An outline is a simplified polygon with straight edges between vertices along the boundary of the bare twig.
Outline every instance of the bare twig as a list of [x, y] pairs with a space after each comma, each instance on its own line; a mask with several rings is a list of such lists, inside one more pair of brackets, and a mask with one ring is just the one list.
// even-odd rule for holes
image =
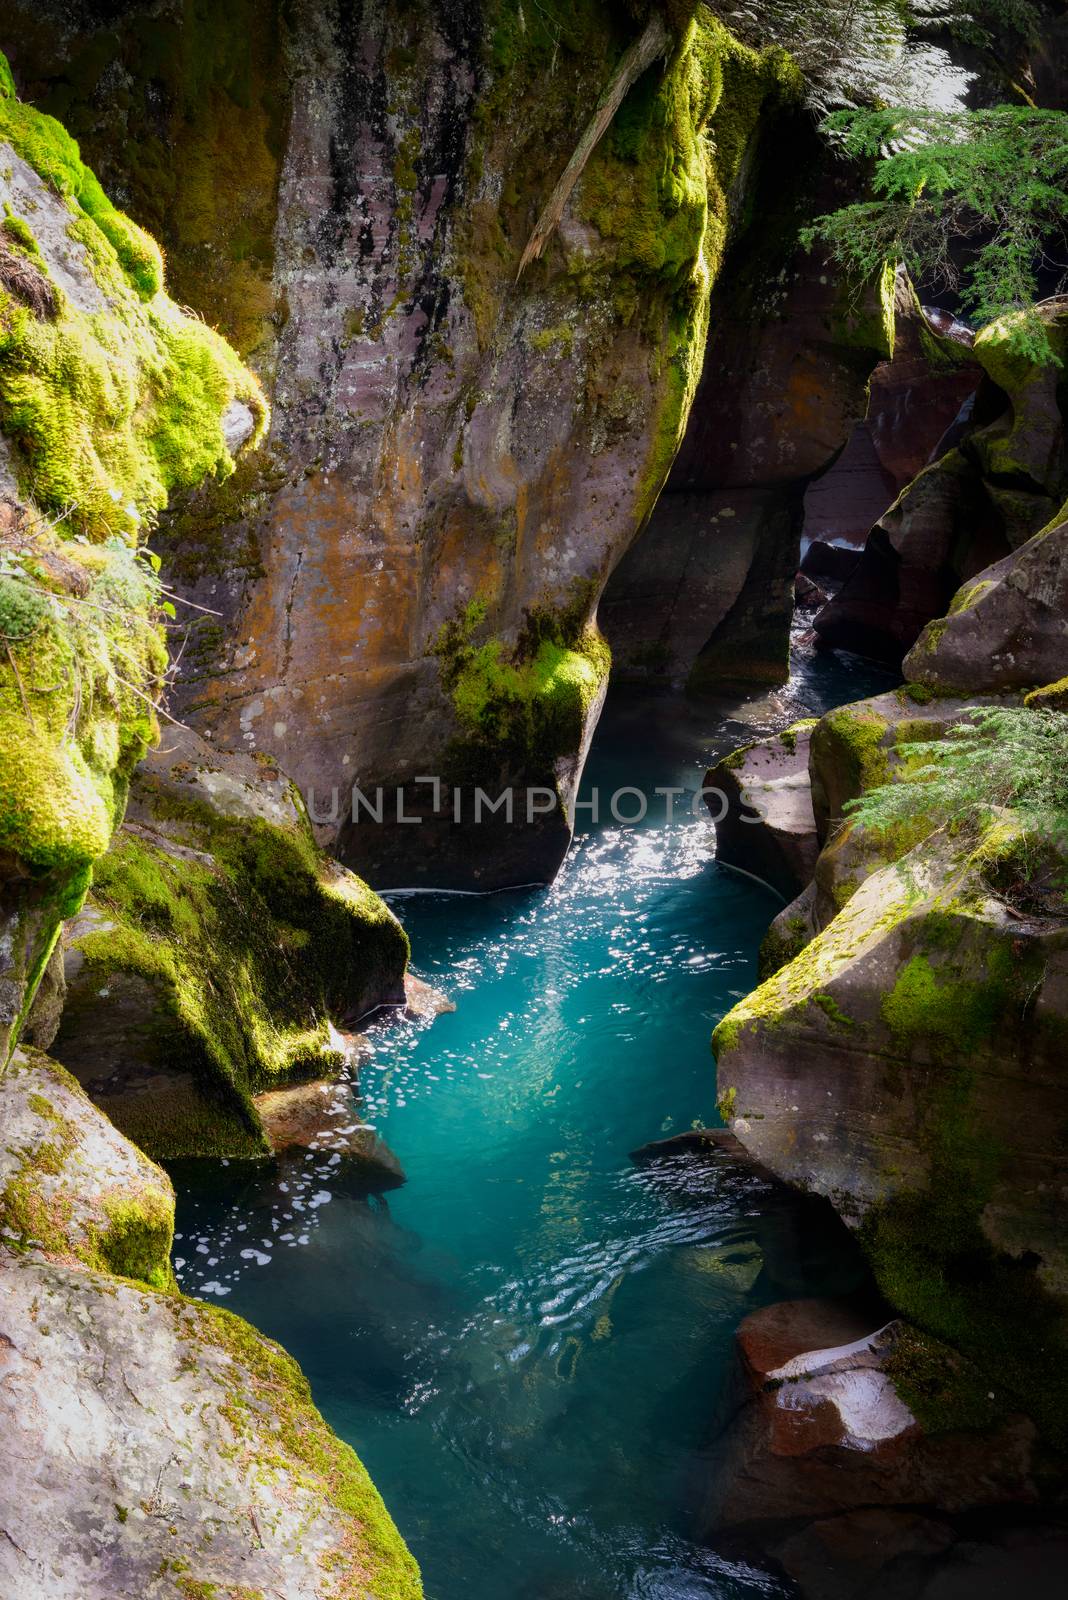
[[23, 710], [32, 728], [36, 731], [36, 723], [26, 695], [25, 688], [10, 643], [5, 643], [5, 648], [8, 660], [15, 678], [18, 689]]

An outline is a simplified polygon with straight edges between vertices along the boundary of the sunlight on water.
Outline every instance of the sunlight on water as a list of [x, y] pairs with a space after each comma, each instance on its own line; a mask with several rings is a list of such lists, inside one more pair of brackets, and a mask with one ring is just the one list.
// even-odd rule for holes
[[[713, 830], [681, 803], [671, 825], [653, 811], [643, 827], [600, 826], [582, 835], [553, 888], [488, 896], [396, 896], [394, 904], [412, 936], [416, 972], [449, 995], [458, 1009], [430, 1023], [385, 1020], [374, 1028], [353, 1114], [374, 1125], [403, 1161], [408, 1184], [378, 1199], [359, 1190], [336, 1155], [318, 1151], [268, 1168], [181, 1173], [176, 1267], [184, 1290], [218, 1299], [282, 1341], [303, 1365], [327, 1419], [358, 1448], [423, 1567], [429, 1600], [676, 1599], [784, 1594], [777, 1580], [721, 1558], [687, 1534], [715, 1444], [716, 1413], [732, 1370], [734, 1328], [747, 1311], [775, 1299], [850, 1288], [860, 1269], [841, 1237], [761, 1179], [727, 1164], [682, 1156], [650, 1168], [633, 1167], [627, 1152], [650, 1140], [716, 1119], [714, 1068], [707, 1043], [714, 1023], [754, 983], [757, 945], [778, 903], [768, 890], [715, 864]], [[642, 748], [640, 781], [699, 787], [710, 744], [687, 722], [645, 713], [647, 736], [636, 745], [633, 722], [641, 707], [622, 707], [599, 734], [589, 782], [635, 781], [633, 751]]]

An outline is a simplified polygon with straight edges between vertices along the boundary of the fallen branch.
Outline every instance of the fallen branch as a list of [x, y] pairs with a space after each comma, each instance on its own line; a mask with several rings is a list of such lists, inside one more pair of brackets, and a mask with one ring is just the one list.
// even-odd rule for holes
[[672, 35], [659, 11], [654, 11], [642, 35], [624, 54], [612, 78], [602, 94], [595, 111], [548, 200], [532, 232], [522, 256], [516, 276], [516, 282], [531, 261], [540, 257], [557, 226], [572, 192], [593, 153], [630, 88], [654, 62], [668, 50]]

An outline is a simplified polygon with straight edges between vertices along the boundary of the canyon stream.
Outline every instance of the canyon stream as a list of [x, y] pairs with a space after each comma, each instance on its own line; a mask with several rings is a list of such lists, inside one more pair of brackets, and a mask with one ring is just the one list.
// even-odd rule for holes
[[[780, 900], [759, 882], [716, 864], [713, 827], [690, 804], [709, 763], [754, 737], [888, 684], [862, 664], [797, 652], [791, 683], [767, 697], [711, 711], [672, 697], [614, 695], [602, 718], [583, 784], [601, 795], [600, 822], [581, 809], [574, 847], [553, 887], [477, 896], [425, 893], [390, 897], [412, 940], [414, 972], [447, 994], [457, 1009], [429, 1023], [385, 1018], [371, 1029], [372, 1054], [361, 1063], [359, 1111], [400, 1157], [408, 1182], [379, 1198], [353, 1186], [336, 1157], [308, 1155], [272, 1168], [179, 1169], [176, 1265], [182, 1288], [242, 1314], [296, 1356], [329, 1423], [358, 1449], [423, 1570], [428, 1600], [687, 1600], [786, 1595], [778, 1579], [718, 1554], [695, 1536], [701, 1500], [736, 1369], [733, 1334], [745, 1314], [772, 1301], [855, 1289], [865, 1272], [832, 1214], [720, 1156], [634, 1165], [634, 1147], [717, 1120], [711, 1028], [755, 983], [758, 947]], [[627, 827], [610, 817], [607, 797], [626, 784], [651, 796], [646, 820]], [[670, 822], [655, 786], [684, 786]]]

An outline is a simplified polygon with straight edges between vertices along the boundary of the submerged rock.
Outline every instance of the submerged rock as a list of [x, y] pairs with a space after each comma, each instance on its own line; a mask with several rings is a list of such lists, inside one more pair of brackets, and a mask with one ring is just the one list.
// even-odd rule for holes
[[90, 901], [64, 932], [67, 1001], [53, 1050], [126, 1134], [155, 1157], [266, 1155], [271, 1147], [252, 1096], [295, 1079], [336, 1075], [347, 1059], [340, 1031], [380, 1005], [404, 1005], [408, 940], [394, 915], [360, 880], [319, 851], [298, 795], [277, 768], [239, 755], [221, 756], [190, 732], [172, 729], [135, 775], [128, 818], [97, 869]]
[[349, 1083], [313, 1082], [267, 1092], [255, 1097], [253, 1102], [272, 1150], [279, 1155], [291, 1150], [311, 1150], [340, 1155], [347, 1168], [357, 1170], [376, 1189], [394, 1187], [405, 1182], [403, 1169], [395, 1154], [372, 1127], [362, 1124], [355, 1109]]

